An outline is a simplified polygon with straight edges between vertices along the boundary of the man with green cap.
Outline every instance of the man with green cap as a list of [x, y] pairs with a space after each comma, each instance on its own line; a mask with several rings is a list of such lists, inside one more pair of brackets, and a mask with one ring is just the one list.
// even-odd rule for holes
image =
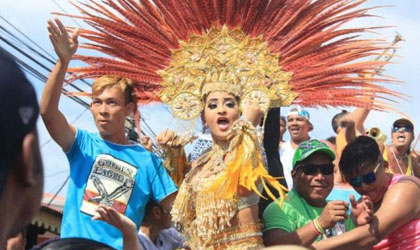
[[[293, 188], [288, 194], [288, 198], [281, 209], [274, 202], [266, 208], [263, 215], [265, 227], [263, 234], [264, 242], [267, 246], [273, 245], [292, 244], [309, 246], [315, 241], [321, 240], [325, 238], [337, 235], [354, 228], [354, 224], [348, 216], [349, 204], [343, 201], [327, 201], [326, 198], [329, 194], [334, 186], [333, 163], [335, 156], [334, 152], [325, 144], [315, 139], [300, 143], [294, 155], [292, 165]], [[352, 202], [354, 206], [355, 213], [360, 214], [361, 208]], [[365, 216], [368, 221], [366, 212], [360, 217]]]

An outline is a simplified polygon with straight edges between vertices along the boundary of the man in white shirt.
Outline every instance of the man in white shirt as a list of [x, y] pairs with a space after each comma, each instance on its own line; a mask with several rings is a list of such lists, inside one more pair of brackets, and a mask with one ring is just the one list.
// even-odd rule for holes
[[289, 188], [293, 187], [293, 180], [291, 174], [292, 168], [292, 164], [293, 156], [299, 144], [302, 142], [310, 139], [309, 132], [313, 130], [313, 126], [310, 122], [310, 117], [309, 112], [302, 108], [298, 106], [292, 106], [287, 116], [287, 129], [290, 135], [290, 140], [283, 143], [282, 147], [280, 149], [280, 159], [283, 166], [283, 170], [286, 181]]

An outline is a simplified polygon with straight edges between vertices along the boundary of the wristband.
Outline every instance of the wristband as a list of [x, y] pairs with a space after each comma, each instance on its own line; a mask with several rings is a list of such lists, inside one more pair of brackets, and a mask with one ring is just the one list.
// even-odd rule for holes
[[321, 231], [320, 233], [315, 225], [314, 221], [314, 219], [311, 223], [313, 231], [319, 236], [320, 234], [321, 236]]
[[320, 225], [318, 221], [318, 218], [314, 220], [313, 219], [314, 225], [318, 231], [322, 234], [325, 234], [325, 231], [324, 230]]

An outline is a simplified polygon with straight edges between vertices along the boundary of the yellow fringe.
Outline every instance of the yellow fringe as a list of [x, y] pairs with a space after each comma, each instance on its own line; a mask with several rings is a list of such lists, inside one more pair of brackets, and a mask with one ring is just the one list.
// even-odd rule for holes
[[170, 176], [176, 185], [177, 185], [179, 188], [182, 183], [184, 179], [187, 166], [187, 161], [186, 157], [185, 152], [182, 148], [178, 149], [174, 149], [165, 151], [167, 155], [164, 160], [163, 164], [170, 174]]
[[[208, 190], [210, 192], [217, 194], [218, 197], [225, 199], [232, 199], [238, 192], [239, 185], [249, 191], [253, 191], [261, 197], [267, 199], [259, 191], [257, 187], [257, 183], [261, 182], [268, 196], [273, 200], [281, 207], [282, 206], [287, 189], [278, 182], [278, 178], [272, 177], [268, 172], [264, 165], [261, 153], [259, 147], [255, 128], [250, 124], [245, 123], [239, 126], [236, 130], [236, 134], [232, 139], [228, 152], [231, 154], [227, 163], [224, 171]], [[269, 189], [267, 185], [268, 184], [277, 190], [280, 195], [280, 201], [274, 195]]]

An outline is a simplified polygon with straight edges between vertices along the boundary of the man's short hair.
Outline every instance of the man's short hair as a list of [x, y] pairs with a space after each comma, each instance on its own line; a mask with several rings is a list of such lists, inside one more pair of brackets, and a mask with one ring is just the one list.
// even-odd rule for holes
[[335, 136], [331, 136], [327, 138], [326, 141], [330, 142], [331, 144], [336, 145], [336, 137]]
[[342, 110], [341, 112], [335, 115], [334, 116], [332, 119], [331, 124], [333, 129], [336, 134], [338, 129], [339, 124], [338, 123], [340, 119], [341, 118], [348, 113], [346, 110]]
[[104, 89], [109, 88], [116, 86], [120, 88], [124, 93], [125, 100], [125, 104], [136, 101], [134, 99], [133, 92], [132, 81], [129, 79], [117, 76], [110, 75], [106, 75], [98, 78], [93, 82], [92, 87], [92, 94], [103, 91]]
[[340, 170], [343, 176], [346, 178], [351, 174], [360, 174], [362, 170], [361, 167], [368, 165], [375, 164], [380, 156], [380, 151], [377, 142], [373, 138], [366, 136], [359, 136], [350, 142], [344, 149], [341, 156], [339, 164]]
[[144, 216], [146, 217], [152, 214], [153, 208], [157, 206], [157, 207], [161, 208], [160, 204], [159, 204], [155, 201], [153, 199], [149, 199], [149, 200], [145, 207], [145, 211]]
[[284, 116], [280, 116], [280, 120], [282, 121], [286, 124], [287, 124], [286, 117]]
[[4, 50], [0, 49], [0, 105], [3, 109], [0, 113], [0, 175], [0, 198], [4, 187], [5, 183], [9, 174], [12, 163], [21, 152], [23, 140], [26, 135], [36, 129], [36, 124], [39, 113], [39, 107], [34, 88], [27, 79], [22, 71], [14, 60]]

